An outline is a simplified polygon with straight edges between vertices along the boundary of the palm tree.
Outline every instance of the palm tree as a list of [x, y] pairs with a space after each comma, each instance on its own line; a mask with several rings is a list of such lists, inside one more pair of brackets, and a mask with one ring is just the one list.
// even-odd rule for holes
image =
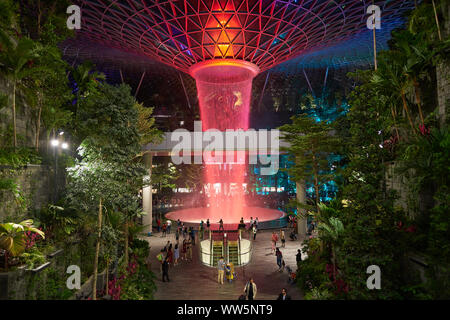
[[18, 86], [22, 83], [23, 79], [27, 77], [35, 71], [31, 66], [33, 62], [33, 59], [37, 58], [35, 42], [30, 39], [25, 37], [18, 39], [16, 43], [6, 36], [1, 36], [0, 39], [3, 50], [0, 53], [0, 71], [8, 80], [12, 88], [11, 89], [12, 102], [11, 102], [13, 122], [13, 145], [15, 149], [17, 146], [16, 119], [16, 91]]
[[5, 269], [8, 270], [8, 253], [15, 257], [20, 255], [25, 251], [26, 241], [25, 243], [26, 236], [26, 232], [33, 232], [39, 234], [42, 238], [46, 238], [44, 232], [40, 230], [33, 226], [33, 220], [29, 219], [21, 222], [17, 224], [12, 222], [0, 224], [0, 248], [5, 250]]
[[[335, 279], [337, 270], [336, 265], [336, 254], [338, 246], [338, 241], [344, 231], [344, 226], [342, 222], [339, 218], [335, 217], [331, 217], [327, 219], [322, 218], [319, 224], [318, 228], [319, 232], [319, 236], [324, 242], [328, 242], [331, 247], [331, 258], [333, 266], [333, 275]], [[333, 211], [333, 213], [337, 213], [332, 209], [328, 208], [326, 205], [320, 204], [320, 211], [323, 216], [323, 212]]]
[[377, 71], [373, 73], [371, 83], [376, 86], [378, 90], [381, 94], [394, 100], [400, 98], [403, 108], [413, 132], [416, 133], [416, 129], [413, 122], [408, 105], [406, 95], [409, 85], [409, 79], [404, 70], [404, 62], [403, 57], [398, 51], [386, 51], [379, 55], [379, 67]]
[[[31, 89], [34, 93], [26, 96], [35, 97], [31, 103], [36, 110], [36, 119], [35, 148], [38, 152], [41, 127], [41, 121], [45, 119], [47, 131], [55, 128], [48, 125], [48, 118], [44, 118], [49, 115], [49, 109], [56, 108], [60, 109], [59, 107], [66, 99], [69, 100], [70, 96], [68, 95], [69, 89], [67, 86], [67, 79], [65, 71], [66, 63], [62, 60], [60, 50], [55, 46], [44, 46], [38, 45], [39, 57], [37, 64], [36, 71], [31, 78]], [[58, 123], [70, 118], [71, 114], [67, 111], [62, 110], [58, 110], [58, 120], [62, 119], [54, 124], [60, 127], [66, 123]]]
[[80, 99], [87, 95], [89, 92], [95, 88], [97, 84], [97, 80], [104, 80], [106, 79], [105, 75], [94, 71], [94, 64], [89, 61], [85, 61], [84, 63], [72, 69], [71, 73], [74, 81], [75, 81], [77, 89], [76, 96], [76, 108], [74, 112], [75, 117], [76, 117], [79, 106]]
[[393, 50], [397, 51], [402, 56], [404, 73], [407, 77], [410, 85], [415, 93], [416, 101], [422, 125], [424, 125], [424, 118], [422, 108], [422, 101], [420, 92], [419, 79], [425, 76], [428, 68], [432, 66], [433, 62], [433, 58], [437, 52], [429, 49], [429, 43], [425, 42], [426, 37], [420, 33], [414, 34], [408, 31], [401, 31], [403, 32], [394, 33], [392, 37], [396, 40], [393, 43]]

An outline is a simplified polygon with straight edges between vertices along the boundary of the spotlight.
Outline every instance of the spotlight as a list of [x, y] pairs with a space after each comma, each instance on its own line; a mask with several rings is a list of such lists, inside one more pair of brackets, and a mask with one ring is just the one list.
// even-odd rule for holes
[[59, 141], [55, 139], [51, 141], [51, 145], [54, 147], [58, 146], [59, 145]]
[[61, 137], [64, 133], [64, 131], [61, 131], [59, 134]]
[[66, 142], [62, 143], [61, 147], [63, 148], [61, 149], [68, 149], [68, 143], [64, 143]]

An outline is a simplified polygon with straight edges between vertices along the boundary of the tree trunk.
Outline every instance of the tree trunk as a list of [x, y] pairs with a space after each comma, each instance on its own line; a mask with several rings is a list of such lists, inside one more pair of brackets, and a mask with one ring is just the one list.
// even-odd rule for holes
[[106, 287], [105, 291], [106, 289], [105, 295], [109, 295], [109, 258], [107, 258], [106, 261]]
[[125, 244], [124, 253], [125, 263], [125, 267], [129, 266], [128, 265], [128, 257], [129, 241], [128, 236], [129, 238], [128, 231], [128, 221], [126, 221], [124, 226]]
[[421, 121], [421, 122], [424, 127], [424, 119], [422, 110], [421, 105], [420, 89], [419, 84], [416, 80], [413, 80], [414, 84], [416, 100], [418, 107], [419, 114]]
[[332, 248], [332, 255], [333, 271], [333, 277], [335, 281], [336, 279], [337, 268], [336, 265], [336, 259], [335, 248], [333, 244], [331, 244]]
[[98, 265], [98, 260], [100, 248], [101, 237], [102, 217], [102, 201], [101, 197], [99, 201], [98, 222], [98, 233], [96, 247], [94, 265], [93, 286], [93, 291], [92, 296], [93, 294], [93, 300], [96, 300], [97, 296], [97, 285]]
[[14, 79], [13, 86], [12, 103], [13, 129], [13, 144], [15, 150], [17, 147], [17, 143], [16, 124], [16, 83]]
[[405, 93], [403, 89], [401, 91], [401, 95], [403, 104], [403, 108], [406, 114], [409, 121], [411, 127], [414, 133], [416, 132], [416, 130], [415, 128], [411, 117], [409, 111], [407, 104]]
[[319, 190], [318, 171], [317, 163], [315, 153], [314, 155], [314, 151], [312, 151], [313, 166], [314, 178], [314, 184], [316, 199], [316, 203], [317, 213], [319, 213], [319, 207], [320, 199]]
[[393, 117], [394, 123], [394, 127], [396, 132], [397, 140], [398, 142], [400, 139], [399, 134], [396, 122], [396, 118], [394, 109], [392, 106], [391, 111]]
[[39, 149], [39, 145], [40, 129], [41, 114], [42, 110], [42, 106], [39, 100], [39, 107], [37, 123], [36, 130], [36, 134], [35, 147], [36, 153]]
[[442, 41], [442, 38], [440, 30], [440, 26], [438, 17], [436, 7], [435, 2], [436, 1], [432, 0], [433, 7], [435, 19], [438, 32], [438, 36], [440, 41]]

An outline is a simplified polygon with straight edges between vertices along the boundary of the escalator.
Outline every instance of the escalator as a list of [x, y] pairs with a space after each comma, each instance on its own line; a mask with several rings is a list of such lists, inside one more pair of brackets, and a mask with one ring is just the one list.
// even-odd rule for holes
[[228, 241], [228, 261], [234, 265], [237, 266], [240, 264], [239, 261], [239, 250], [238, 241]]
[[212, 244], [212, 266], [217, 266], [217, 262], [220, 258], [224, 256], [223, 243], [223, 241], [213, 241]]

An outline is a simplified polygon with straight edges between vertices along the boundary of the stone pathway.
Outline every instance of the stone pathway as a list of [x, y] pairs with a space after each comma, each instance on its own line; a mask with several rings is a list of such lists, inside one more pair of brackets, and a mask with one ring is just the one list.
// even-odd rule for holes
[[[156, 256], [169, 239], [174, 245], [176, 236], [172, 233], [162, 238], [160, 233], [145, 239], [149, 241], [151, 247], [150, 252], [152, 270], [157, 276], [156, 282], [157, 290], [155, 294], [155, 299], [160, 300], [237, 300], [242, 291], [249, 277], [253, 277], [257, 287], [257, 293], [256, 300], [275, 300], [284, 286], [293, 300], [303, 299], [303, 295], [296, 286], [287, 283], [288, 275], [286, 271], [279, 272], [275, 255], [271, 253], [271, 246], [270, 242], [272, 231], [268, 230], [263, 230], [257, 233], [256, 241], [254, 241], [251, 262], [244, 267], [239, 267], [235, 269], [237, 276], [232, 283], [225, 282], [221, 285], [217, 283], [217, 269], [203, 265], [199, 258], [199, 247], [198, 242], [193, 248], [193, 262], [181, 261], [179, 265], [169, 269], [170, 282], [162, 282], [159, 266]], [[301, 242], [287, 239], [285, 248], [281, 248], [286, 265], [296, 271], [296, 254]], [[290, 233], [285, 231], [286, 236]], [[180, 244], [183, 238], [180, 237]]]

